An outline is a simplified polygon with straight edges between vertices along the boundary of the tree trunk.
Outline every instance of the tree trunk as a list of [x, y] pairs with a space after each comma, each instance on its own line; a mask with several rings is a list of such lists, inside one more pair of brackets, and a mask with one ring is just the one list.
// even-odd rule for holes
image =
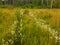
[[49, 7], [49, 1], [47, 0], [47, 7]]
[[43, 7], [43, 4], [44, 0], [41, 0], [41, 3]]
[[53, 8], [53, 1], [55, 0], [51, 0], [51, 8]]

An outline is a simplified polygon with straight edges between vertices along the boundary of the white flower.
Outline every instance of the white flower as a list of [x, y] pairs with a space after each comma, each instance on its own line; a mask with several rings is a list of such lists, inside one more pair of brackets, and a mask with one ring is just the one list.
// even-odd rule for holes
[[6, 40], [2, 39], [2, 43], [6, 42], [4, 41]]
[[18, 23], [18, 21], [14, 21], [14, 24]]
[[21, 15], [23, 15], [24, 14], [21, 10]]
[[56, 30], [55, 32], [56, 36], [58, 33]]
[[33, 15], [30, 11], [29, 14], [30, 16], [34, 16], [34, 13]]
[[40, 23], [43, 25], [44, 25], [44, 23]]
[[10, 43], [13, 44], [15, 42], [13, 41]]
[[11, 42], [14, 40], [10, 39], [7, 41]]
[[12, 36], [14, 33], [15, 35], [15, 31], [11, 31]]
[[58, 38], [56, 35], [55, 37], [56, 41]]
[[22, 33], [19, 34], [22, 35]]

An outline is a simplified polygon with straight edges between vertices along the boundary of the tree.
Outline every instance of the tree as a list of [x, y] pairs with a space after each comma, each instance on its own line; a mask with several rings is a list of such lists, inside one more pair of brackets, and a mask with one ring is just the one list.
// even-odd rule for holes
[[51, 8], [53, 8], [53, 1], [55, 0], [51, 0]]
[[41, 0], [41, 4], [43, 5], [44, 1], [45, 0]]

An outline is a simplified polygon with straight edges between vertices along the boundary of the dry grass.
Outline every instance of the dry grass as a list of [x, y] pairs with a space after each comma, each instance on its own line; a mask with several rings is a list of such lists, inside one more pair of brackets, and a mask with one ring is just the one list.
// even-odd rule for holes
[[[52, 19], [51, 17], [50, 22], [52, 24], [57, 24], [58, 22], [59, 20], [60, 22], [60, 9], [28, 9], [29, 11], [35, 14], [37, 14], [41, 15], [41, 14], [45, 15], [49, 14], [52, 15]], [[7, 15], [7, 20], [11, 20], [14, 15], [14, 14], [16, 11], [17, 10], [22, 10], [22, 11], [26, 9], [19, 9], [15, 8], [13, 9], [2, 9], [2, 12], [5, 13], [9, 13], [8, 17]]]
[[[50, 24], [53, 25], [57, 25], [59, 23], [60, 19], [60, 9], [27, 9], [28, 10], [34, 14], [43, 15], [43, 16], [48, 14], [52, 15], [52, 17], [49, 21]], [[26, 9], [18, 9], [19, 8], [10, 9], [4, 8], [6, 9], [1, 9], [4, 14], [7, 13], [7, 17], [6, 20], [10, 22], [8, 23], [12, 23], [14, 22], [10, 20], [12, 20], [14, 15], [16, 11], [17, 10], [25, 11], [24, 10]], [[4, 22], [2, 23], [4, 28], [6, 28], [6, 21], [2, 21]], [[25, 15], [25, 19], [29, 18], [31, 16]], [[31, 22], [30, 25], [32, 24]]]

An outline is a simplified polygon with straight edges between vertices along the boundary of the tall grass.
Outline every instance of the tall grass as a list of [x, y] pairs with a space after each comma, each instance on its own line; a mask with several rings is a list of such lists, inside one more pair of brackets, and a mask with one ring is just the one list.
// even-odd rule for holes
[[[51, 26], [49, 26], [49, 24], [47, 24], [47, 22], [48, 20], [46, 22], [46, 19], [45, 19], [47, 17], [47, 19], [50, 19], [52, 17], [48, 15], [47, 15], [46, 16], [41, 18], [41, 16], [37, 16], [38, 14], [36, 15], [36, 14], [34, 14], [28, 11], [28, 10], [20, 11], [20, 10], [17, 10], [12, 18], [9, 22], [5, 16], [5, 19], [0, 19], [0, 22], [2, 20], [7, 22], [5, 26], [7, 26], [6, 29], [3, 27], [2, 31], [5, 30], [2, 34], [1, 30], [0, 31], [1, 33], [0, 33], [0, 41], [1, 42], [0, 45], [57, 45], [57, 44], [60, 45], [59, 43], [60, 43], [58, 40], [59, 40], [58, 36], [57, 36], [58, 34], [57, 34], [59, 32], [55, 31], [56, 30], [51, 28]], [[0, 12], [1, 13], [1, 15], [3, 14], [4, 15], [6, 16], [6, 15], [9, 15], [9, 13], [7, 13], [7, 14], [5, 13], [5, 14], [1, 13], [2, 11]], [[9, 20], [10, 18], [8, 18]], [[12, 21], [11, 23], [10, 21]], [[6, 15], [5, 15], [6, 14]], [[40, 14], [41, 15], [41, 14]], [[6, 20], [5, 19], [6, 19]], [[7, 21], [6, 20], [7, 20]], [[1, 26], [2, 27], [2, 26]], [[57, 33], [56, 32], [57, 32]], [[57, 37], [57, 38], [56, 37]]]

